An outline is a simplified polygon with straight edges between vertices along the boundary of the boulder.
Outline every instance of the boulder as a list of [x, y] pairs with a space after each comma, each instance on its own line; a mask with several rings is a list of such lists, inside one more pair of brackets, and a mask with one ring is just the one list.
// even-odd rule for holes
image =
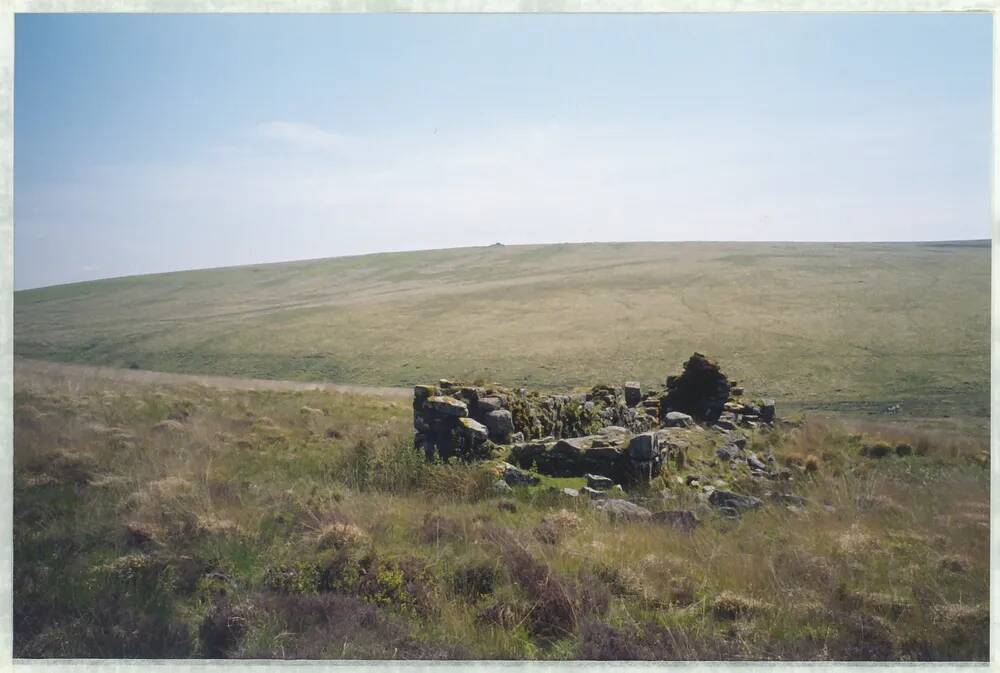
[[600, 475], [587, 473], [585, 477], [587, 481], [587, 486], [599, 490], [606, 490], [612, 488], [614, 484], [613, 480], [607, 477]]
[[667, 411], [680, 411], [688, 414], [699, 420], [710, 422], [717, 420], [730, 396], [730, 386], [727, 378], [714, 361], [699, 353], [694, 353], [684, 365], [684, 371], [678, 378], [668, 381], [668, 391], [661, 400], [661, 408]]
[[536, 477], [524, 471], [509, 463], [504, 462], [500, 464], [501, 476], [504, 481], [510, 485], [534, 485], [538, 484], [540, 480]]
[[430, 396], [424, 402], [424, 407], [433, 412], [442, 416], [463, 417], [468, 415], [468, 408], [465, 403], [451, 396]]
[[763, 501], [755, 497], [747, 495], [743, 495], [721, 490], [715, 490], [709, 496], [709, 502], [715, 507], [721, 509], [726, 508], [730, 508], [738, 512], [759, 508]]
[[770, 499], [775, 502], [781, 504], [803, 508], [807, 506], [809, 502], [805, 497], [793, 494], [771, 493]]
[[484, 422], [489, 431], [490, 436], [498, 440], [505, 441], [514, 431], [514, 425], [511, 412], [505, 409], [500, 409], [491, 411], [484, 416]]
[[567, 487], [566, 487], [561, 489], [561, 494], [572, 498], [577, 498], [579, 495], [579, 490]]
[[765, 463], [760, 460], [755, 454], [751, 453], [746, 458], [747, 463], [751, 470], [760, 471], [767, 471], [767, 467]]
[[413, 425], [415, 430], [419, 433], [428, 433], [431, 429], [431, 422], [424, 413], [415, 411], [413, 415]]
[[688, 414], [677, 411], [670, 411], [664, 417], [664, 424], [668, 427], [690, 427], [695, 424], [694, 419]]
[[635, 436], [629, 441], [628, 451], [629, 457], [634, 461], [648, 461], [653, 459], [659, 455], [658, 439], [656, 433], [652, 432], [647, 432]]
[[580, 493], [588, 496], [592, 499], [602, 499], [606, 497], [606, 494], [602, 491], [593, 488], [588, 486], [586, 486], [580, 489]]
[[479, 398], [477, 401], [475, 407], [478, 413], [482, 415], [485, 415], [493, 411], [500, 410], [503, 406], [500, 398], [493, 396]]
[[759, 412], [760, 420], [765, 423], [772, 423], [775, 418], [775, 403], [773, 399], [765, 399], [760, 406]]
[[630, 461], [627, 481], [630, 483], [641, 482], [647, 482], [659, 475], [661, 467], [661, 462], [658, 456], [652, 460], [641, 461], [637, 460]]
[[639, 382], [629, 381], [624, 384], [624, 394], [625, 402], [628, 407], [635, 407], [641, 402], [641, 387]]
[[416, 385], [414, 388], [414, 400], [415, 404], [424, 402], [429, 397], [438, 395], [439, 393], [438, 389], [434, 386], [422, 385]]
[[716, 450], [716, 455], [720, 460], [729, 461], [735, 459], [739, 453], [739, 449], [735, 444], [727, 443]]
[[494, 482], [492, 486], [492, 490], [497, 493], [509, 493], [513, 490], [509, 484], [503, 479], [499, 479]]
[[555, 442], [550, 451], [553, 453], [571, 456], [579, 456], [583, 451], [592, 447], [593, 442], [593, 438], [588, 435], [583, 437], [574, 437], [561, 439]]
[[467, 417], [460, 417], [458, 420], [459, 427], [464, 430], [471, 439], [475, 442], [482, 442], [486, 440], [489, 434], [487, 427], [471, 418]]
[[689, 533], [702, 524], [693, 511], [687, 510], [668, 510], [652, 514], [652, 520], [657, 522], [664, 523], [672, 527]]
[[599, 510], [608, 514], [612, 520], [633, 521], [642, 521], [652, 519], [653, 513], [649, 510], [626, 500], [613, 498], [595, 503], [594, 507]]

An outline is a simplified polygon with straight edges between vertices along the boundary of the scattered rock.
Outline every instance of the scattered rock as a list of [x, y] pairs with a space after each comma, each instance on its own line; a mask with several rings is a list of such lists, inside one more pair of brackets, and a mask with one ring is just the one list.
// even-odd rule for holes
[[534, 485], [538, 484], [540, 480], [536, 477], [524, 471], [509, 463], [505, 462], [499, 466], [501, 471], [501, 479], [507, 484], [511, 486], [518, 485]]
[[503, 479], [498, 479], [493, 483], [492, 488], [493, 491], [499, 493], [509, 493], [513, 490], [509, 484]]
[[613, 480], [605, 476], [587, 473], [585, 477], [587, 480], [587, 486], [599, 490], [608, 490], [614, 486]]
[[566, 487], [562, 488], [560, 492], [567, 497], [576, 498], [579, 496], [579, 491], [576, 489]]
[[599, 510], [608, 514], [612, 520], [635, 521], [650, 520], [653, 516], [652, 512], [645, 508], [623, 499], [608, 499], [595, 503], [594, 507]]
[[666, 414], [664, 418], [664, 424], [668, 427], [692, 427], [695, 423], [693, 417], [685, 413], [677, 411], [671, 411]]
[[588, 496], [592, 499], [602, 499], [606, 497], [606, 494], [602, 491], [586, 486], [580, 489], [580, 493]]
[[726, 444], [716, 450], [716, 456], [722, 460], [727, 461], [734, 460], [739, 453], [739, 448], [733, 444]]
[[709, 502], [714, 506], [718, 508], [731, 508], [739, 512], [745, 511], [758, 508], [763, 502], [759, 499], [752, 496], [737, 494], [732, 492], [720, 490], [714, 490], [709, 497]]
[[763, 472], [767, 472], [767, 467], [755, 454], [751, 453], [746, 458], [747, 463], [751, 470]]
[[781, 504], [805, 508], [808, 504], [808, 500], [801, 496], [792, 494], [772, 493], [769, 498], [775, 502]]

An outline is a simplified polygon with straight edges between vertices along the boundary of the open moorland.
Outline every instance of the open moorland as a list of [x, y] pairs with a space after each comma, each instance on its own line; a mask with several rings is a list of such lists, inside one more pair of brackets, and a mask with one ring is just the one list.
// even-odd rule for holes
[[[24, 657], [446, 658], [631, 659], [983, 660], [988, 657], [989, 473], [986, 446], [971, 440], [871, 424], [860, 426], [796, 419], [747, 432], [747, 451], [782, 467], [783, 482], [763, 479], [743, 462], [716, 460], [719, 432], [697, 428], [671, 428], [685, 443], [684, 461], [674, 458], [652, 482], [629, 490], [628, 498], [655, 512], [690, 508], [701, 520], [695, 527], [673, 525], [656, 515], [638, 520], [614, 517], [584, 497], [567, 497], [562, 488], [581, 489], [584, 479], [537, 476], [541, 482], [497, 490], [495, 462], [428, 463], [414, 447], [409, 399], [323, 391], [225, 389], [91, 378], [78, 372], [20, 366], [16, 372], [14, 502], [14, 655]], [[737, 516], [723, 516], [702, 498], [713, 486], [759, 498], [760, 505]]]
[[386, 254], [112, 279], [15, 293], [15, 353], [29, 358], [174, 372], [408, 387], [438, 377], [563, 389], [634, 379], [653, 384], [696, 349], [723, 359], [728, 373], [762, 395], [775, 398], [781, 406], [869, 416], [899, 403], [901, 416], [931, 419], [973, 418], [973, 429], [983, 432], [989, 411], [989, 242], [889, 244], [656, 243], [503, 246]]
[[491, 247], [391, 254], [133, 277], [15, 293], [14, 506], [14, 648], [18, 657], [453, 659], [986, 660], [989, 653], [989, 245], [969, 244], [615, 244]]

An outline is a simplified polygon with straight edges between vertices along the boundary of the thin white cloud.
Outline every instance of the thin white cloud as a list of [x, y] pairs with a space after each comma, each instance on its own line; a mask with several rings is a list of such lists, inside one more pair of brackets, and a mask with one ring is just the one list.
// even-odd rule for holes
[[924, 121], [822, 120], [795, 128], [750, 124], [728, 126], [694, 120], [641, 126], [553, 124], [359, 138], [303, 123], [284, 121], [263, 123], [219, 148], [201, 148], [189, 162], [95, 168], [76, 181], [19, 189], [15, 251], [20, 260], [46, 259], [45, 269], [25, 263], [19, 270], [18, 287], [82, 279], [68, 274], [86, 264], [111, 275], [395, 250], [503, 243], [653, 240], [909, 240], [989, 236], [989, 202], [970, 175], [988, 176], [988, 156], [983, 149], [983, 164], [954, 173], [959, 157], [975, 156], [975, 138], [956, 127], [947, 135], [927, 134]]
[[299, 122], [287, 121], [270, 121], [258, 125], [255, 129], [255, 133], [258, 137], [299, 149], [311, 151], [334, 151], [352, 147], [356, 144], [356, 139], [324, 129], [314, 125]]

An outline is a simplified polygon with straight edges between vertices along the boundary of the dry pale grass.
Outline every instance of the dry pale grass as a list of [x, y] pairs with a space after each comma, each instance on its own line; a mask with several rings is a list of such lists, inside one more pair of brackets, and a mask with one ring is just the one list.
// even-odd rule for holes
[[[485, 466], [427, 466], [397, 456], [411, 423], [406, 407], [385, 409], [384, 400], [317, 392], [288, 393], [107, 386], [107, 382], [21, 381], [15, 404], [35, 409], [15, 416], [16, 632], [38, 652], [55, 652], [53, 641], [92, 643], [93, 633], [114, 633], [115, 624], [131, 624], [143, 637], [118, 651], [139, 652], [137, 642], [155, 643], [154, 633], [198, 633], [203, 618], [218, 641], [164, 641], [161, 654], [198, 657], [217, 645], [227, 652], [272, 652], [274, 642], [288, 644], [285, 654], [325, 651], [289, 635], [298, 610], [319, 610], [333, 585], [393, 620], [410, 639], [406, 652], [461, 643], [470, 658], [567, 658], [584, 654], [666, 658], [877, 659], [981, 658], [989, 571], [988, 473], [962, 455], [890, 456], [876, 462], [857, 454], [863, 441], [835, 424], [806, 424], [789, 436], [754, 436], [754, 451], [818, 456], [823, 465], [814, 473], [794, 465], [791, 482], [747, 481], [731, 486], [760, 494], [780, 487], [808, 498], [796, 513], [773, 501], [733, 522], [698, 509], [704, 524], [688, 534], [654, 522], [609, 522], [585, 505], [546, 497], [543, 487], [513, 496], [509, 510], [498, 510]], [[68, 563], [55, 569], [70, 587], [102, 587], [102, 593], [78, 601], [100, 601], [111, 621], [92, 632], [61, 620], [68, 611], [43, 578], [54, 546], [67, 550]], [[167, 594], [151, 582], [147, 599], [184, 627], [151, 621], [119, 602], [116, 577], [137, 565], [117, 558], [140, 555], [176, 582]], [[698, 471], [710, 483], [718, 477], [706, 461], [713, 449], [693, 445], [685, 471], [668, 475], [670, 497], [648, 502], [651, 507], [699, 509], [699, 500], [683, 477]], [[259, 600], [269, 612], [229, 642], [222, 596], [234, 604]], [[44, 521], [37, 515], [67, 496], [74, 507]], [[152, 429], [173, 414], [185, 430], [180, 434]], [[267, 588], [264, 577], [277, 578], [285, 594]], [[323, 633], [317, 616], [308, 632]]]

